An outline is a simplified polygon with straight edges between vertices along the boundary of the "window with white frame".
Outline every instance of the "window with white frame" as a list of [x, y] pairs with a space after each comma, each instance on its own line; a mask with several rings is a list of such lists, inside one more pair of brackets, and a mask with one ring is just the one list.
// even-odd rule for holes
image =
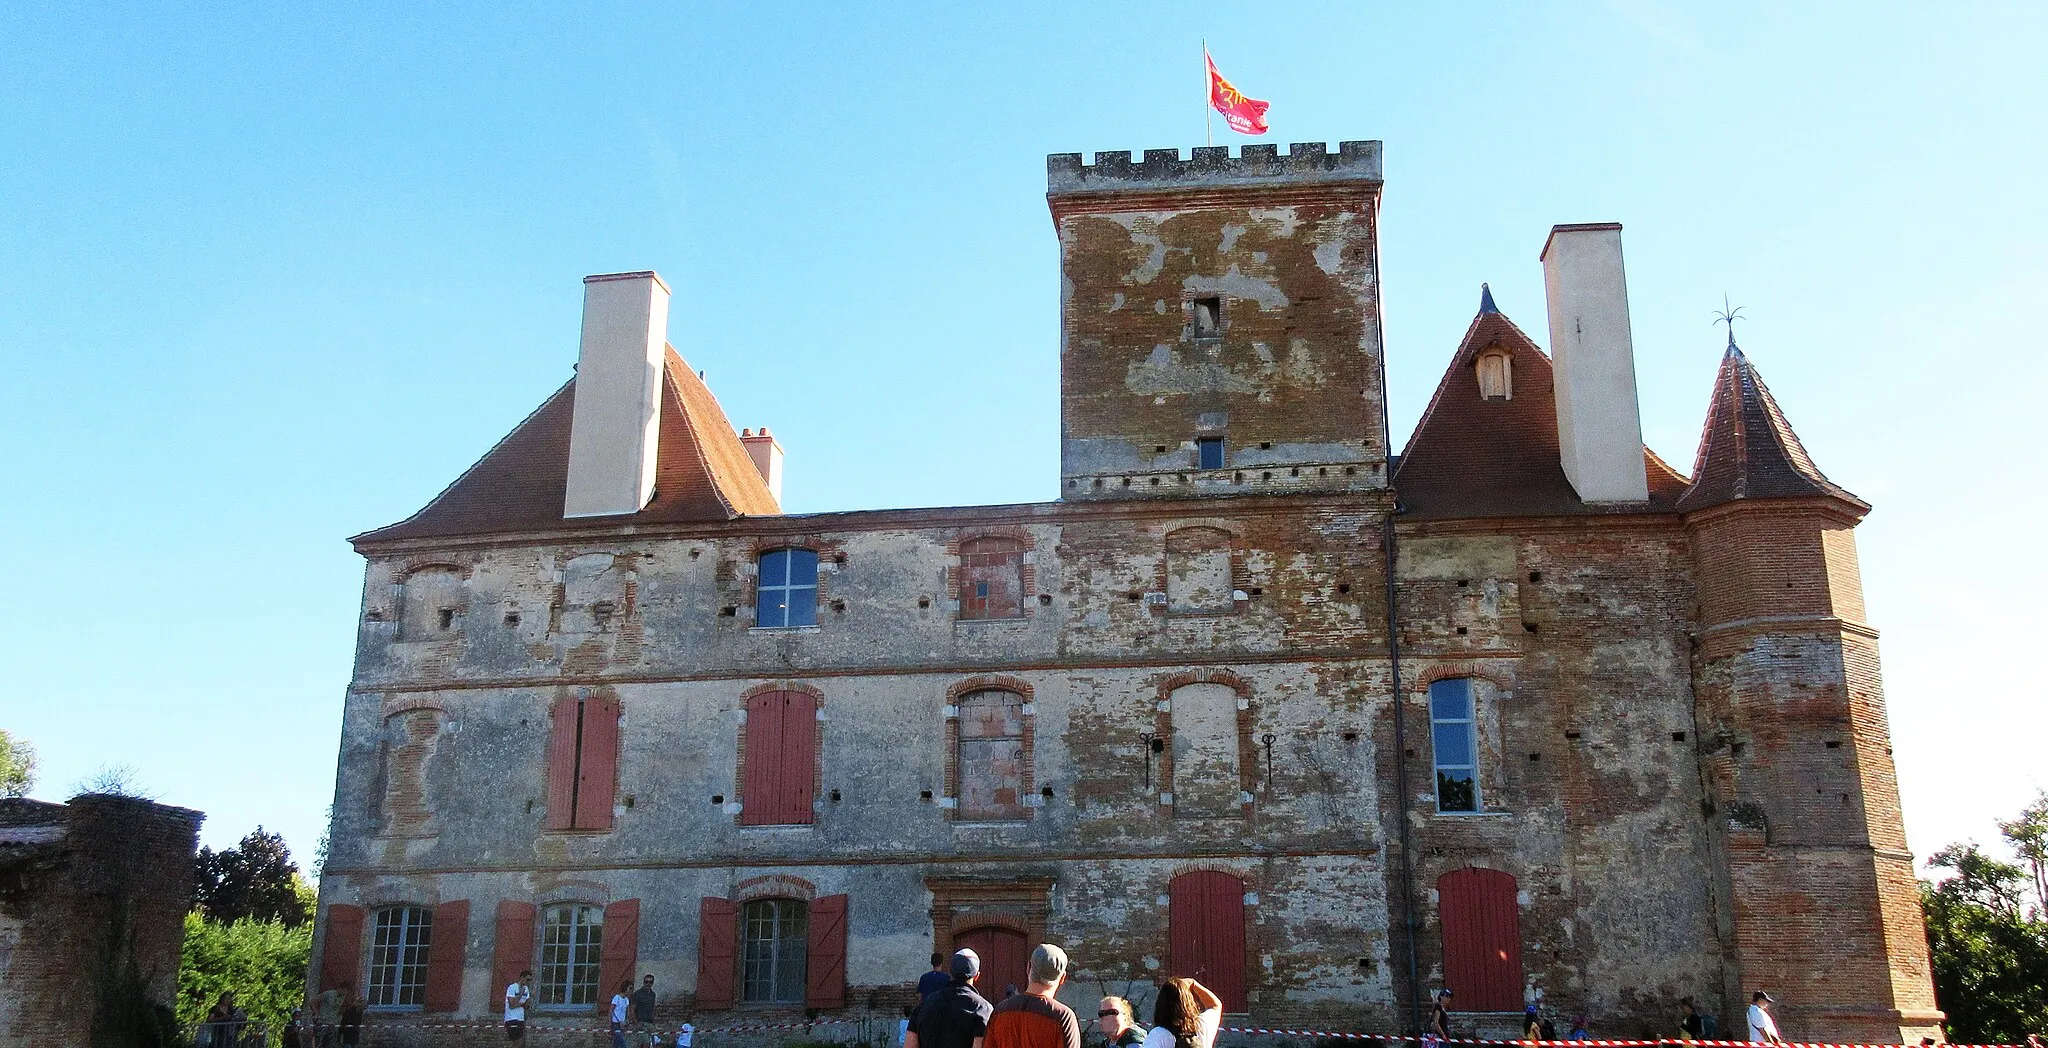
[[377, 910], [374, 921], [368, 973], [366, 1003], [372, 1006], [415, 1007], [423, 1005], [428, 953], [431, 937], [432, 911], [424, 907], [397, 906]]
[[762, 553], [758, 560], [756, 626], [772, 628], [816, 625], [818, 555], [814, 550], [788, 548]]
[[603, 909], [593, 906], [569, 904], [548, 907], [543, 912], [538, 979], [538, 1004], [542, 1007], [574, 1008], [591, 1006], [596, 1002], [602, 949]]
[[1434, 681], [1429, 688], [1432, 748], [1436, 779], [1437, 811], [1441, 813], [1475, 813], [1481, 810], [1477, 773], [1477, 742], [1474, 695], [1471, 680], [1466, 677]]
[[807, 997], [808, 908], [804, 902], [792, 899], [763, 899], [746, 903], [742, 911], [743, 945], [743, 1000], [750, 1003], [803, 1003]]

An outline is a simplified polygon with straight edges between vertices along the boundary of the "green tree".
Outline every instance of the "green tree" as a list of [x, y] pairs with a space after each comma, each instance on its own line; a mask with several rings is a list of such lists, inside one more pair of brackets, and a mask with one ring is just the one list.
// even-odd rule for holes
[[2048, 790], [2040, 790], [2034, 802], [2023, 808], [2017, 819], [1999, 822], [2001, 833], [2013, 847], [2017, 855], [2030, 870], [2032, 879], [2034, 915], [2038, 918], [2048, 917]]
[[2048, 1030], [2048, 922], [2041, 910], [2023, 905], [2029, 874], [2019, 866], [1987, 856], [1973, 843], [1947, 847], [1928, 859], [1928, 866], [1953, 870], [1954, 875], [1938, 882], [1923, 881], [1921, 885], [1937, 1000], [1948, 1016], [1948, 1036], [1959, 1043], [2023, 1043], [2027, 1033]]
[[4, 729], [0, 729], [0, 797], [24, 797], [34, 784], [37, 767], [37, 758], [34, 748], [24, 739], [17, 739]]
[[227, 924], [209, 921], [196, 910], [186, 915], [183, 956], [179, 977], [178, 1019], [184, 1024], [200, 1023], [223, 991], [234, 991], [237, 1003], [251, 1020], [265, 1022], [273, 1032], [280, 1029], [292, 1008], [302, 1003], [311, 950], [312, 927], [308, 922], [289, 927], [279, 921], [240, 919]]
[[312, 918], [312, 901], [281, 835], [266, 833], [261, 826], [234, 846], [217, 852], [202, 847], [197, 858], [197, 905], [212, 922], [225, 924], [244, 919], [279, 922], [288, 927], [297, 927]]

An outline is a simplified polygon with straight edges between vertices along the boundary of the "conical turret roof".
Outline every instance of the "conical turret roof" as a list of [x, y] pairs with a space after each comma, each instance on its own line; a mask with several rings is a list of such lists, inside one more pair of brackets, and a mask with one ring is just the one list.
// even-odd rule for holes
[[1743, 499], [1815, 497], [1834, 497], [1867, 511], [1868, 504], [1830, 480], [1818, 469], [1760, 376], [1731, 338], [1717, 377], [1695, 463], [1692, 484], [1679, 499], [1677, 509], [1689, 512]]

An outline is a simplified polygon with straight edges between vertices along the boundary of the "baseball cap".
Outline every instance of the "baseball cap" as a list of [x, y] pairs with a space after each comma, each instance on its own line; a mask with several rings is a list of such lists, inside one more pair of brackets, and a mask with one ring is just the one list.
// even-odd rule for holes
[[962, 948], [952, 955], [950, 967], [951, 976], [958, 979], [970, 979], [978, 976], [980, 968], [979, 957], [972, 949]]

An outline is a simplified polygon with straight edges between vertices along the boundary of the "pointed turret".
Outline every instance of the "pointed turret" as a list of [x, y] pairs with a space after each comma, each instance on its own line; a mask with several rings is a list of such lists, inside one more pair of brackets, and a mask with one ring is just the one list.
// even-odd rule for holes
[[1677, 509], [1690, 512], [1746, 498], [1835, 497], [1866, 511], [1869, 504], [1827, 479], [1810, 457], [1758, 373], [1731, 337], [1713, 391], [1688, 491], [1679, 499]]
[[1479, 312], [1481, 315], [1496, 314], [1500, 312], [1495, 303], [1490, 291], [1490, 286], [1486, 283], [1482, 283]]
[[[1783, 988], [1788, 1003], [1781, 1019], [1793, 1028], [1826, 1028], [1843, 1041], [1908, 1043], [1940, 1031], [1912, 861], [1903, 831], [1874, 629], [1867, 623], [1853, 529], [1871, 507], [1820, 473], [1765, 385], [1731, 337], [1715, 386], [1691, 485], [1679, 500], [1693, 553], [1700, 616], [1693, 696], [1712, 809], [1711, 838], [1722, 865], [1716, 877], [1729, 898], [1727, 937], [1730, 986]], [[1799, 950], [1787, 951], [1788, 933], [1803, 938]], [[1825, 928], [1825, 935], [1787, 929]]]

